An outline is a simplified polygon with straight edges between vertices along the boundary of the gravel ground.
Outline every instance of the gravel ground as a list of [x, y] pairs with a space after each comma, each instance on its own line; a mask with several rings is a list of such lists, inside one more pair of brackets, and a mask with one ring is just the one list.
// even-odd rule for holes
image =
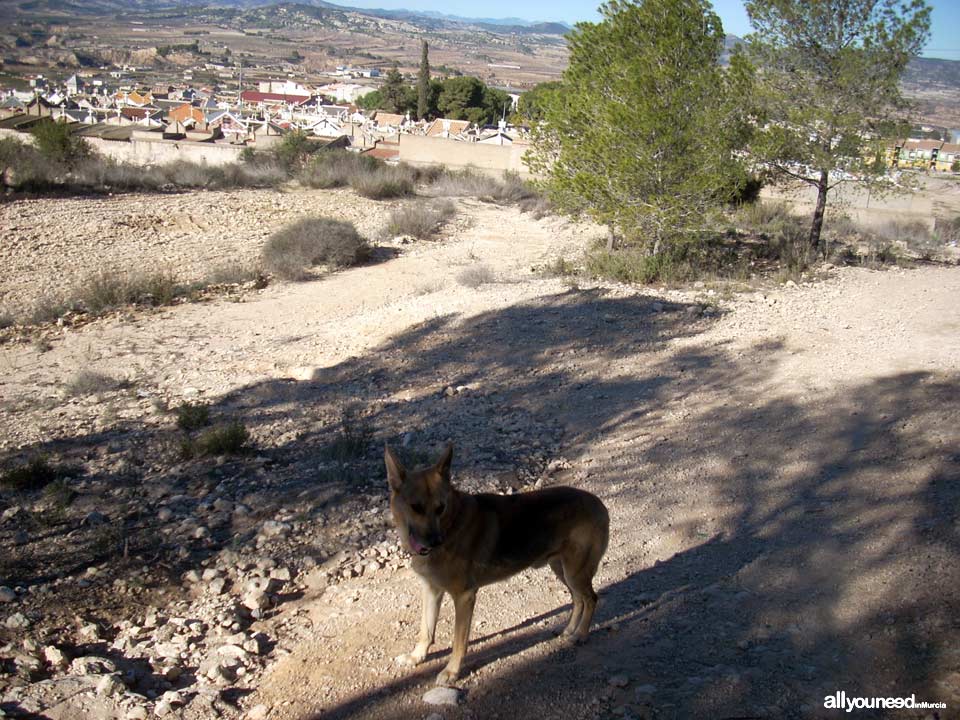
[[[960, 580], [960, 384], [960, 269], [930, 266], [912, 270], [823, 269], [823, 280], [730, 295], [719, 288], [643, 289], [539, 276], [530, 268], [583, 249], [601, 231], [473, 201], [461, 201], [460, 216], [436, 243], [396, 244], [397, 257], [308, 283], [247, 290], [236, 297], [144, 314], [120, 313], [78, 328], [51, 329], [45, 344], [2, 345], [0, 450], [7, 464], [42, 453], [65, 477], [45, 492], [0, 495], [0, 602], [0, 709], [55, 718], [409, 718], [508, 718], [822, 718], [828, 694], [898, 696], [946, 702], [947, 710], [858, 713], [857, 717], [954, 717], [960, 705], [960, 609], [952, 589]], [[596, 492], [611, 508], [611, 545], [597, 578], [602, 598], [591, 640], [581, 648], [561, 647], [550, 634], [566, 612], [567, 594], [548, 571], [530, 571], [481, 592], [458, 706], [432, 706], [423, 700], [448, 651], [453, 609], [444, 604], [436, 646], [424, 666], [410, 671], [393, 662], [414, 643], [419, 609], [416, 583], [390, 529], [380, 454], [385, 440], [423, 458], [446, 439], [456, 443], [455, 481], [468, 490], [522, 491], [538, 485], [571, 484]], [[249, 453], [184, 460], [174, 407], [205, 401], [215, 422], [240, 419], [251, 433]], [[384, 207], [340, 194], [206, 193], [196, 197], [265, 214], [274, 201], [357, 214], [371, 234], [382, 222]], [[470, 288], [458, 281], [464, 269], [483, 264], [497, 281]], [[100, 386], [79, 390], [82, 371], [102, 372]], [[124, 214], [145, 198], [108, 199]], [[197, 249], [219, 232], [209, 228], [196, 234]]]

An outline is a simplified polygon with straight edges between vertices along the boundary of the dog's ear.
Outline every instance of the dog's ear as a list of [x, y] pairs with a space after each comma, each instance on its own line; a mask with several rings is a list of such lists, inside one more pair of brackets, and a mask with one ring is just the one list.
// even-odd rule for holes
[[385, 444], [385, 453], [384, 457], [387, 473], [387, 477], [390, 487], [394, 490], [398, 490], [403, 486], [406, 476], [406, 471], [402, 464], [389, 446]]
[[437, 462], [434, 467], [434, 472], [445, 482], [450, 482], [450, 474], [453, 455], [453, 443], [448, 443], [443, 453]]

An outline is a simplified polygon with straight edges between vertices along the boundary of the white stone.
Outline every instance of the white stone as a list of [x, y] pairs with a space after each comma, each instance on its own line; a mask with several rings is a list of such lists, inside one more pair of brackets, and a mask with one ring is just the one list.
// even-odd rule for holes
[[442, 687], [435, 687], [428, 691], [423, 697], [424, 702], [431, 705], [448, 705], [455, 706], [459, 704], [460, 693], [456, 688]]

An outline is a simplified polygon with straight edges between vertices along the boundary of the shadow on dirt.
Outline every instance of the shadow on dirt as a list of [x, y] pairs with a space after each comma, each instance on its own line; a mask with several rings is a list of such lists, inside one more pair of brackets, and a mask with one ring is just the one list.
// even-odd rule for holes
[[[754, 394], [756, 386], [722, 358], [699, 352], [672, 356], [668, 362], [696, 368], [707, 394], [684, 422], [682, 437], [658, 439], [637, 458], [627, 453], [587, 483], [611, 506], [614, 530], [610, 551], [641, 567], [627, 576], [607, 579], [591, 642], [576, 650], [543, 643], [548, 636], [538, 628], [512, 632], [474, 648], [467, 661], [468, 672], [539, 645], [529, 659], [516, 658], [500, 672], [466, 680], [467, 704], [446, 717], [575, 717], [606, 715], [646, 718], [817, 718], [843, 715], [824, 708], [824, 698], [842, 689], [851, 697], [915, 696], [918, 701], [944, 701], [948, 710], [922, 710], [920, 717], [947, 718], [960, 700], [960, 600], [948, 590], [960, 581], [960, 456], [956, 449], [960, 386], [957, 377], [911, 372], [864, 383], [840, 395], [805, 402], [793, 397], [765, 399]], [[431, 683], [436, 666], [323, 711], [316, 718], [374, 717], [382, 720], [408, 717], [419, 709], [398, 702], [407, 689], [419, 696]], [[687, 548], [663, 560], [643, 563], [643, 546], [665, 532], [686, 538]], [[618, 425], [615, 430], [628, 438], [647, 422]], [[858, 717], [896, 717], [892, 711], [858, 710]], [[628, 508], [640, 506], [659, 517], [638, 519]], [[613, 675], [627, 676], [626, 688], [608, 686]], [[619, 410], [634, 412], [632, 402]]]
[[[385, 496], [380, 458], [382, 440], [431, 447], [449, 438], [459, 447], [456, 465], [463, 477], [511, 475], [520, 487], [546, 474], [549, 462], [562, 454], [570, 466], [556, 477], [592, 489], [610, 506], [613, 524], [610, 552], [623, 571], [601, 570], [602, 601], [591, 641], [581, 649], [543, 645], [547, 634], [534, 622], [476, 645], [466, 659], [467, 672], [536, 647], [478, 681], [467, 678], [468, 703], [448, 717], [593, 717], [607, 713], [638, 718], [824, 717], [823, 698], [830, 694], [901, 696], [960, 705], [960, 600], [946, 588], [960, 587], [960, 376], [911, 373], [865, 381], [838, 394], [812, 387], [806, 394], [763, 392], [785, 349], [772, 342], [745, 352], [696, 342], [706, 320], [684, 305], [657, 309], [643, 297], [618, 297], [598, 291], [572, 291], [470, 318], [441, 317], [405, 332], [363, 356], [317, 372], [311, 381], [271, 380], [235, 391], [214, 403], [214, 413], [243, 419], [257, 439], [271, 479], [247, 472], [247, 460], [159, 474], [182, 492], [198, 484], [213, 488], [231, 477], [283, 498], [332, 488], [325, 501], [330, 510], [360, 493]], [[433, 667], [326, 708], [317, 718], [375, 717], [384, 720], [429, 714], [429, 708], [397, 697], [414, 688], [418, 697], [432, 681]], [[375, 440], [350, 469], [347, 484], [337, 469], [321, 476], [316, 469], [342, 427], [318, 421], [319, 414], [351, 404], [358, 406]], [[80, 457], [117, 438], [115, 430], [28, 449], [23, 452]], [[125, 433], [132, 454], [177, 442], [177, 431], [140, 426]], [[35, 582], [43, 571], [20, 563], [24, 583]], [[625, 688], [608, 686], [610, 676], [623, 674], [629, 681]], [[224, 529], [213, 539], [226, 543], [231, 533]]]

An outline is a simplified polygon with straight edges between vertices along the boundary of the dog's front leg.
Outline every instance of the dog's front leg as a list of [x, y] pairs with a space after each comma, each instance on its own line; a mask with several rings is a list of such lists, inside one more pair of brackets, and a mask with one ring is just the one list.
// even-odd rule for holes
[[461, 664], [467, 648], [476, 598], [476, 589], [471, 589], [454, 596], [455, 614], [454, 640], [450, 659], [445, 669], [438, 674], [436, 684], [442, 686], [448, 685], [456, 681], [460, 674]]
[[420, 631], [417, 646], [408, 654], [401, 655], [397, 660], [401, 665], [415, 666], [424, 660], [430, 647], [434, 640], [438, 615], [443, 595], [443, 590], [433, 585], [425, 578], [421, 578], [422, 586], [422, 611]]

